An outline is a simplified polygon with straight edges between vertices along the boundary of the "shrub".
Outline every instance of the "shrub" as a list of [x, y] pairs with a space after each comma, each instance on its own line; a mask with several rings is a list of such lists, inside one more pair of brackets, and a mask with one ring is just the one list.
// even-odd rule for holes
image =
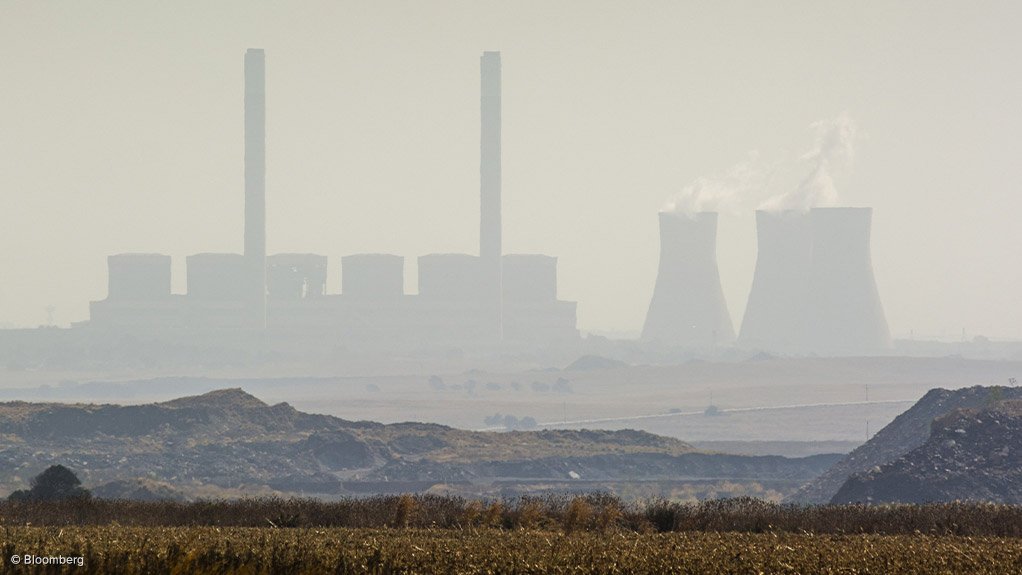
[[569, 533], [582, 529], [587, 529], [593, 513], [592, 507], [584, 497], [575, 497], [569, 503], [565, 511], [562, 523], [564, 530]]
[[42, 472], [31, 480], [31, 489], [14, 491], [8, 498], [12, 501], [54, 501], [72, 499], [88, 499], [92, 496], [89, 491], [81, 487], [81, 482], [75, 473], [62, 465], [53, 465]]
[[408, 527], [411, 521], [412, 517], [416, 510], [417, 506], [416, 502], [412, 495], [406, 494], [399, 496], [396, 502], [396, 509], [395, 513], [394, 526], [404, 528]]

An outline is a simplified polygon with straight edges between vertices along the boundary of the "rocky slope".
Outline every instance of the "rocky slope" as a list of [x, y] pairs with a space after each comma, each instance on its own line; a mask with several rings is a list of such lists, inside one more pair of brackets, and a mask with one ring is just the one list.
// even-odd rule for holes
[[[166, 402], [133, 406], [10, 402], [0, 404], [0, 493], [24, 487], [28, 479], [50, 464], [61, 463], [77, 471], [87, 486], [143, 478], [150, 484], [208, 496], [280, 492], [335, 495], [366, 491], [365, 486], [396, 481], [415, 483], [414, 489], [425, 489], [437, 483], [530, 479], [643, 480], [686, 477], [705, 479], [759, 478], [803, 482], [824, 469], [834, 460], [821, 457], [794, 459], [705, 454], [680, 441], [639, 431], [548, 430], [501, 433], [465, 431], [433, 424], [409, 423], [387, 425], [299, 412], [286, 403], [268, 405], [239, 389], [228, 389]], [[131, 492], [136, 484], [113, 484], [111, 492]]]
[[1022, 399], [1022, 388], [974, 386], [955, 390], [933, 389], [909, 409], [873, 436], [869, 441], [852, 451], [832, 467], [787, 498], [788, 502], [809, 503], [828, 503], [850, 476], [872, 470], [892, 462], [924, 444], [930, 436], [931, 425], [935, 419], [958, 409], [979, 408], [999, 399]]
[[833, 497], [833, 503], [865, 502], [870, 503], [914, 503], [968, 500], [1015, 504], [1022, 504], [1022, 400], [1006, 400], [978, 409], [958, 409], [935, 420], [929, 438], [924, 444], [892, 462], [861, 474], [851, 476]]

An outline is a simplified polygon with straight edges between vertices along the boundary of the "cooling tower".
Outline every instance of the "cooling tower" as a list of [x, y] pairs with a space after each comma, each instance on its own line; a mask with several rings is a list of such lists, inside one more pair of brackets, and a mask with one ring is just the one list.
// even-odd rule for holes
[[499, 340], [502, 336], [502, 277], [501, 164], [501, 61], [499, 52], [484, 52], [480, 60], [481, 86], [480, 194], [480, 245], [481, 287], [493, 324], [493, 336]]
[[808, 284], [807, 313], [807, 345], [809, 350], [819, 354], [838, 355], [855, 355], [876, 353], [889, 347], [890, 339], [888, 327], [874, 278], [870, 252], [871, 208], [814, 208], [810, 213], [812, 233], [812, 254]]
[[745, 348], [787, 353], [805, 352], [806, 306], [813, 240], [811, 220], [808, 212], [790, 210], [773, 212], [760, 210], [756, 212], [758, 250], [754, 277], [739, 336], [739, 344]]
[[245, 55], [245, 90], [244, 94], [245, 150], [245, 204], [244, 253], [247, 268], [246, 293], [247, 306], [251, 306], [252, 320], [256, 328], [264, 328], [266, 324], [266, 223], [265, 196], [265, 55], [262, 49], [248, 49]]
[[154, 300], [169, 297], [171, 292], [171, 257], [165, 254], [125, 253], [108, 256], [108, 300]]
[[375, 300], [400, 298], [404, 292], [404, 281], [403, 276], [404, 260], [402, 256], [387, 254], [354, 254], [342, 257], [342, 294], [346, 297]]
[[642, 339], [694, 349], [705, 349], [733, 343], [734, 333], [721, 286], [716, 257], [717, 214], [713, 212], [702, 212], [692, 215], [662, 211], [659, 216], [660, 226], [660, 257], [657, 278], [642, 334]]

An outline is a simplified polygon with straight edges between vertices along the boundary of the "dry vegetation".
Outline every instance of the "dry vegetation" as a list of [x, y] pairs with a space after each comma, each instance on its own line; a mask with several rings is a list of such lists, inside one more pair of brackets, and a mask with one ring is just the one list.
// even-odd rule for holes
[[438, 426], [424, 429], [424, 424], [395, 424], [381, 430], [373, 430], [373, 436], [365, 439], [381, 438], [386, 442], [401, 436], [414, 434], [429, 435], [443, 440], [448, 445], [429, 454], [432, 460], [454, 463], [473, 463], [482, 460], [514, 460], [601, 455], [640, 454], [654, 453], [658, 454], [677, 455], [699, 451], [692, 446], [677, 439], [655, 435], [635, 430], [607, 431], [603, 430], [560, 430], [514, 431], [503, 433], [470, 432]]
[[[476, 501], [434, 496], [396, 496], [334, 502], [269, 499], [201, 502], [188, 504], [97, 501], [0, 504], [0, 550], [8, 570], [12, 554], [85, 556], [85, 566], [64, 568], [73, 573], [670, 573], [1022, 573], [1022, 508], [999, 505], [959, 504], [915, 506], [784, 506], [748, 499], [683, 504], [660, 501], [630, 506], [604, 494], [583, 496]], [[18, 566], [16, 573], [62, 572], [50, 566]]]
[[135, 527], [243, 527], [374, 529], [378, 528], [461, 529], [491, 528], [509, 531], [534, 528], [549, 531], [705, 532], [918, 535], [1022, 538], [1022, 506], [976, 503], [957, 503], [914, 505], [783, 505], [746, 497], [685, 503], [657, 499], [631, 505], [602, 492], [573, 497], [560, 495], [483, 500], [434, 495], [407, 495], [344, 499], [331, 502], [312, 499], [257, 498], [234, 500], [202, 500], [194, 502], [105, 500], [101, 499], [49, 501], [0, 501], [0, 527], [74, 527], [115, 525]]
[[[772, 534], [693, 532], [660, 534], [575, 532], [571, 533], [530, 530], [501, 531], [494, 529], [296, 529], [192, 527], [152, 528], [110, 526], [69, 529], [20, 527], [5, 529], [2, 550], [5, 559], [15, 553], [85, 556], [85, 566], [67, 568], [68, 572], [90, 574], [235, 573], [622, 573], [883, 573], [887, 574], [980, 573], [1018, 573], [1022, 567], [1022, 548], [1015, 540], [921, 535], [916, 536]], [[18, 573], [46, 573], [58, 571], [21, 566]]]

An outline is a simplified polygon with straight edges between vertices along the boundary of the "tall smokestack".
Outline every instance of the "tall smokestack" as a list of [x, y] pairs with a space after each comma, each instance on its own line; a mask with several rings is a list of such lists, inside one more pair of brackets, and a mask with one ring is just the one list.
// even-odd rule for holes
[[889, 330], [875, 281], [870, 254], [871, 208], [814, 208], [810, 214], [813, 239], [812, 255], [808, 285], [809, 294], [807, 302], [808, 321], [807, 340], [811, 351], [823, 354], [846, 355], [875, 353], [890, 347]]
[[248, 49], [245, 55], [245, 218], [244, 255], [251, 274], [249, 286], [245, 291], [250, 295], [254, 325], [259, 328], [265, 328], [266, 322], [266, 225], [265, 202], [265, 55], [263, 49]]
[[735, 336], [721, 286], [716, 256], [717, 212], [700, 212], [693, 215], [673, 212], [661, 212], [659, 216], [660, 228], [660, 254], [658, 275], [642, 334], [644, 340], [660, 342], [692, 349], [707, 349], [732, 343]]
[[809, 272], [812, 255], [812, 230], [809, 213], [797, 210], [772, 211], [758, 210], [756, 214], [758, 251], [754, 277], [739, 336], [739, 344], [747, 348], [789, 353], [805, 352], [806, 322], [805, 310], [808, 293]]
[[480, 265], [482, 266], [486, 305], [490, 307], [494, 324], [493, 334], [499, 341], [502, 337], [502, 259], [501, 186], [501, 69], [500, 52], [484, 52], [481, 58], [481, 91], [480, 206]]

